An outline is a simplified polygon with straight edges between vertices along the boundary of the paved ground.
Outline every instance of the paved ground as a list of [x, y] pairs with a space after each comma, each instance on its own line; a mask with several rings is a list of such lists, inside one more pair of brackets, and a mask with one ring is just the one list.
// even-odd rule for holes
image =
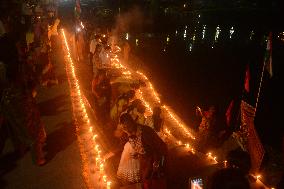
[[11, 153], [12, 149], [11, 142], [7, 140], [5, 148], [5, 153], [1, 160], [1, 169], [0, 188], [11, 189], [62, 189], [68, 188], [81, 189], [85, 188], [82, 176], [81, 165], [81, 161], [78, 146], [72, 121], [72, 110], [70, 102], [70, 95], [63, 60], [62, 52], [58, 52], [55, 63], [56, 74], [59, 79], [59, 85], [48, 87], [41, 87], [38, 91], [37, 101], [40, 108], [42, 119], [45, 124], [47, 133], [47, 144], [46, 148], [47, 152], [48, 163], [42, 167], [38, 167], [32, 163], [30, 152], [26, 153], [24, 157], [20, 159], [14, 160], [11, 159], [12, 155]]

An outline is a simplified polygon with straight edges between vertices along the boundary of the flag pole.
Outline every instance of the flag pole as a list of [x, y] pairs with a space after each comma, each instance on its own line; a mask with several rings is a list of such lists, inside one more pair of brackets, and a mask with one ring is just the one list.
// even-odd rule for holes
[[[260, 94], [262, 86], [264, 73], [265, 67], [267, 63], [267, 57], [265, 56], [262, 70], [260, 82], [257, 95], [255, 107], [255, 114], [257, 109], [258, 106]], [[271, 42], [272, 44], [272, 34], [271, 31], [268, 35], [267, 39], [266, 50], [267, 52], [267, 50], [271, 51], [272, 46]], [[271, 55], [272, 57], [271, 53], [269, 56], [270, 56], [269, 58], [271, 62]]]
[[260, 82], [257, 95], [255, 107], [255, 114], [258, 106], [258, 105], [260, 94], [262, 86], [264, 73], [266, 62], [267, 61], [264, 61], [262, 70]]

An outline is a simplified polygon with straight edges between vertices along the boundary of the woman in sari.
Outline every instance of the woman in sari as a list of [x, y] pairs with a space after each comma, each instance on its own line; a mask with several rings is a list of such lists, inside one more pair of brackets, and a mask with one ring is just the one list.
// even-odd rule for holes
[[118, 120], [122, 112], [126, 110], [129, 104], [130, 100], [134, 98], [135, 94], [135, 91], [133, 90], [131, 90], [127, 92], [118, 97], [110, 112], [110, 116], [114, 123], [118, 123], [119, 120]]

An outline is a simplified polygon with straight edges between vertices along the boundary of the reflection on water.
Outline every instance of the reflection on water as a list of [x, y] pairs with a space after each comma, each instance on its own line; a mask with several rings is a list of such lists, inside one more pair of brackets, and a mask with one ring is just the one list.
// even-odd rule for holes
[[[189, 124], [195, 113], [189, 111], [194, 110], [194, 105], [208, 105], [214, 103], [226, 107], [231, 98], [235, 95], [239, 93], [242, 83], [245, 65], [249, 63], [258, 63], [263, 61], [263, 38], [267, 31], [262, 27], [251, 26], [235, 22], [222, 23], [214, 22], [204, 22], [203, 15], [196, 15], [193, 22], [177, 26], [161, 32], [157, 32], [125, 33], [124, 36], [128, 36], [130, 44], [133, 48], [132, 52], [136, 54], [144, 63], [149, 72], [147, 75], [151, 77], [154, 85], [168, 104], [173, 106]], [[284, 32], [280, 33], [278, 38], [284, 40]]]
[[230, 39], [231, 39], [234, 32], [234, 28], [232, 27], [231, 26], [230, 33]]
[[218, 42], [217, 41], [219, 37], [219, 33], [220, 35], [221, 30], [219, 26], [217, 26], [216, 28], [215, 39], [214, 37], [214, 42]]
[[203, 25], [202, 35], [202, 39], [204, 39], [205, 38], [206, 26], [207, 25]]
[[189, 45], [189, 51], [192, 51], [193, 46], [191, 42]]
[[284, 42], [284, 32], [280, 32], [282, 33], [279, 33], [278, 38], [282, 41]]
[[250, 33], [250, 37], [249, 37], [251, 41], [253, 38], [254, 33], [253, 29]]

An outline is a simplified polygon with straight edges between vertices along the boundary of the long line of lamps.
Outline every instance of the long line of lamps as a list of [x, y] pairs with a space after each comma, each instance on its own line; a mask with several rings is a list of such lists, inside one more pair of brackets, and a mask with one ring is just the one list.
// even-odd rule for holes
[[[90, 123], [84, 102], [82, 96], [80, 89], [79, 83], [75, 73], [75, 69], [74, 64], [72, 60], [69, 47], [66, 38], [64, 30], [62, 28], [62, 34], [64, 39], [65, 45], [67, 52], [67, 56], [69, 64], [69, 69], [71, 69], [71, 75], [72, 81], [71, 85], [73, 86], [71, 90], [75, 92], [74, 98], [72, 100], [76, 100], [77, 107], [81, 107], [77, 110], [82, 113], [82, 116], [84, 120], [89, 127], [89, 133], [93, 136], [92, 138], [93, 144], [94, 142], [95, 150], [96, 168], [98, 168], [100, 174], [102, 179], [101, 179], [105, 188], [110, 189], [111, 181], [108, 180], [104, 170], [104, 161], [101, 156], [101, 152], [99, 144], [96, 143], [97, 134], [94, 134], [92, 127]], [[170, 107], [163, 105], [162, 107], [169, 116], [176, 124], [181, 131], [186, 134], [186, 136], [194, 140], [197, 139], [193, 135], [173, 111], [170, 110]], [[160, 104], [161, 102], [158, 94], [149, 80], [140, 70], [135, 72], [142, 77], [148, 84], [148, 88], [151, 92], [150, 94], [154, 97], [155, 101]], [[116, 68], [126, 70], [122, 73], [125, 75], [131, 75], [134, 73], [131, 70], [121, 63], [117, 56], [111, 59], [112, 65]], [[138, 96], [142, 101], [148, 110], [148, 111], [152, 113], [152, 109], [150, 105], [143, 97], [144, 95], [142, 90], [138, 90]], [[184, 143], [177, 139], [176, 144], [183, 146], [188, 149], [193, 153], [195, 153], [195, 150], [188, 143]], [[214, 161], [214, 163], [218, 163], [217, 161], [217, 157], [213, 156], [211, 152], [206, 154], [207, 158], [208, 158]], [[169, 136], [172, 136], [171, 132], [169, 128], [165, 128], [164, 133]], [[226, 160], [223, 162], [225, 167], [228, 165]], [[257, 180], [261, 176], [256, 176]]]
[[[101, 155], [102, 153], [101, 146], [97, 143], [98, 134], [94, 133], [92, 125], [91, 125], [89, 117], [87, 113], [86, 106], [83, 99], [84, 99], [80, 89], [80, 86], [75, 72], [75, 68], [74, 63], [72, 59], [68, 43], [66, 39], [65, 31], [62, 28], [62, 35], [65, 46], [65, 53], [67, 77], [68, 77], [71, 93], [71, 97], [73, 108], [73, 115], [77, 118], [79, 122], [84, 124], [77, 126], [81, 129], [87, 129], [87, 133], [86, 137], [88, 136], [89, 140], [80, 140], [83, 141], [91, 141], [91, 145], [89, 142], [93, 152], [92, 154], [95, 161], [95, 169], [93, 169], [93, 165], [91, 165], [91, 169], [98, 176], [98, 180], [99, 184], [97, 182], [96, 184], [99, 188], [104, 189], [111, 189], [111, 182], [106, 175], [105, 170], [105, 164], [104, 160]], [[84, 149], [80, 149], [80, 152], [83, 153], [87, 150]], [[86, 184], [91, 188], [91, 183]], [[88, 158], [84, 157], [85, 161], [88, 161]], [[83, 165], [86, 169], [90, 168]], [[80, 148], [83, 148], [83, 144]], [[87, 170], [83, 170], [85, 171], [90, 172]], [[89, 180], [89, 178], [84, 179]]]
[[[156, 103], [161, 104], [161, 101], [158, 94], [154, 88], [153, 85], [145, 74], [140, 71], [133, 72], [133, 70], [131, 73], [131, 69], [121, 63], [116, 54], [115, 57], [111, 59], [112, 65], [114, 67], [118, 69], [123, 69], [125, 70], [121, 73], [124, 75], [134, 75], [135, 73], [139, 75], [147, 82], [147, 86], [149, 91]], [[192, 139], [194, 140], [196, 139], [193, 134], [189, 131], [187, 127], [169, 107], [165, 105], [162, 105], [162, 107], [165, 111], [165, 112], [176, 124], [182, 133], [185, 133], [187, 137]], [[171, 136], [171, 138], [176, 140], [175, 143], [180, 146], [183, 146], [192, 153], [194, 154], [196, 152], [194, 148], [188, 143], [181, 142], [181, 141], [176, 139], [176, 137], [173, 137], [169, 128], [165, 128], [163, 132], [166, 136]], [[144, 104], [150, 113], [152, 113], [152, 109], [149, 102], [146, 101], [144, 97], [143, 91], [139, 89], [138, 92], [137, 96]], [[218, 157], [211, 152], [206, 153], [206, 157], [214, 163], [218, 163], [217, 158]], [[225, 161], [222, 161], [223, 166], [226, 168], [228, 164], [227, 160], [223, 160]], [[256, 179], [260, 181], [261, 176], [259, 175], [253, 175]]]

